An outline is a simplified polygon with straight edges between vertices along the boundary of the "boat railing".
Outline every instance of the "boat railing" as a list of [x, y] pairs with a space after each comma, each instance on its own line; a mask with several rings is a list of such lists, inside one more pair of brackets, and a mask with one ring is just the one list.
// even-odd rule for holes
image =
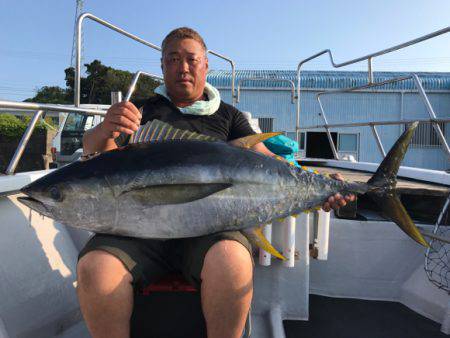
[[81, 75], [81, 54], [82, 38], [83, 30], [82, 30], [85, 19], [89, 19], [102, 25], [121, 34], [146, 46], [157, 51], [161, 51], [160, 47], [126, 31], [125, 30], [106, 21], [90, 13], [83, 13], [77, 18], [76, 41], [76, 56], [75, 73], [74, 96], [74, 104], [76, 107], [80, 106], [80, 97]]
[[[81, 57], [83, 29], [83, 24], [85, 19], [89, 19], [114, 31], [140, 43], [154, 50], [161, 52], [162, 48], [137, 36], [113, 24], [90, 13], [83, 13], [77, 18], [76, 31], [76, 54], [75, 73], [74, 96], [74, 103], [76, 107], [80, 106], [80, 102], [81, 70]], [[220, 58], [230, 63], [232, 70], [232, 86], [231, 90], [233, 107], [234, 106], [236, 97], [235, 92], [235, 64], [233, 60], [226, 56], [212, 50], [207, 50], [207, 53]]]
[[235, 64], [233, 60], [228, 57], [214, 51], [210, 50], [208, 50], [207, 53], [211, 54], [220, 58], [226, 61], [231, 64], [230, 65], [232, 70], [231, 92], [232, 104], [234, 107], [236, 104], [235, 82], [236, 75], [234, 74], [236, 73]]
[[[372, 130], [373, 136], [377, 144], [380, 153], [383, 158], [387, 155], [377, 130], [375, 126], [384, 125], [396, 125], [407, 124], [416, 121], [423, 123], [431, 123], [441, 144], [441, 148], [450, 162], [450, 149], [439, 123], [446, 123], [450, 122], [450, 118], [437, 118], [432, 106], [427, 96], [420, 80], [416, 73], [409, 76], [395, 78], [379, 82], [374, 82], [360, 86], [348, 88], [325, 91], [318, 93], [316, 97], [318, 101], [320, 109], [319, 115], [323, 120], [323, 124], [299, 127], [299, 130], [325, 129], [332, 152], [335, 159], [340, 160], [339, 155], [331, 135], [330, 128], [339, 128], [354, 127], [369, 126]], [[394, 83], [412, 79], [429, 114], [429, 119], [416, 119], [412, 120], [404, 119], [385, 121], [356, 122], [350, 123], [336, 123], [332, 124], [328, 123], [328, 119], [321, 100], [322, 95], [337, 93], [344, 93], [357, 92], [361, 90]]]
[[[450, 149], [439, 124], [443, 122], [447, 123], [450, 122], [450, 118], [437, 118], [429, 99], [417, 74], [411, 74], [411, 76], [395, 78], [387, 81], [374, 82], [374, 77], [372, 64], [372, 60], [378, 57], [425, 41], [450, 32], [450, 26], [395, 46], [388, 48], [360, 57], [340, 63], [335, 62], [331, 50], [327, 49], [319, 52], [299, 62], [297, 69], [297, 94], [296, 131], [296, 141], [300, 142], [300, 130], [316, 129], [320, 128], [325, 130], [335, 159], [339, 161], [339, 156], [333, 141], [329, 129], [338, 127], [343, 128], [347, 127], [366, 126], [370, 126], [380, 153], [384, 157], [386, 153], [380, 139], [376, 126], [379, 125], [405, 124], [413, 121], [403, 119], [391, 121], [368, 122], [329, 124], [320, 97], [325, 94], [329, 93], [346, 92], [354, 92], [360, 90], [395, 82], [412, 79], [429, 114], [429, 118], [419, 122], [432, 124], [440, 142], [442, 149], [450, 162]], [[368, 83], [362, 86], [344, 89], [331, 90], [326, 92], [322, 92], [317, 95], [322, 117], [324, 124], [313, 126], [300, 126], [301, 108], [300, 94], [301, 92], [301, 69], [304, 64], [325, 54], [328, 54], [331, 65], [335, 68], [339, 68], [364, 61], [367, 61], [367, 73]], [[448, 227], [442, 227], [440, 223], [444, 214], [448, 212], [450, 197], [448, 197], [442, 209], [435, 226], [433, 234], [423, 234], [431, 238], [430, 247], [427, 251], [425, 259], [425, 267], [429, 280], [441, 288], [450, 291], [448, 274], [449, 234]], [[440, 236], [439, 234], [448, 235], [446, 236]]]
[[240, 103], [240, 93], [241, 87], [243, 83], [252, 81], [253, 83], [254, 81], [261, 82], [265, 81], [276, 82], [280, 82], [289, 84], [291, 91], [291, 102], [293, 105], [298, 98], [295, 93], [295, 85], [293, 81], [288, 79], [273, 78], [269, 77], [270, 78], [260, 77], [249, 77], [247, 78], [243, 78], [239, 79], [237, 87], [237, 90], [236, 103]]
[[150, 78], [155, 79], [158, 81], [163, 82], [164, 80], [161, 76], [149, 73], [143, 71], [139, 71], [137, 72], [136, 72], [133, 78], [124, 100], [125, 101], [129, 101], [136, 88], [137, 83], [139, 79], [141, 76], [145, 76]]
[[[372, 60], [377, 57], [386, 54], [408, 47], [433, 38], [450, 32], [450, 26], [445, 28], [395, 46], [375, 52], [371, 54], [340, 63], [335, 63], [331, 50], [327, 49], [317, 53], [299, 62], [297, 69], [297, 95], [299, 99], [297, 101], [296, 128], [296, 134], [297, 142], [299, 141], [300, 131], [306, 129], [305, 127], [300, 127], [301, 104], [300, 103], [301, 81], [301, 69], [304, 64], [325, 54], [328, 54], [331, 65], [335, 68], [339, 68], [367, 60], [367, 64], [368, 82], [365, 86], [340, 90], [342, 92], [346, 92], [369, 87], [381, 85], [386, 81], [380, 82], [374, 82], [373, 70], [372, 65]], [[413, 79], [419, 93], [426, 106], [431, 119], [436, 119], [436, 116], [420, 81], [416, 74], [412, 74], [409, 78]], [[442, 146], [450, 161], [450, 150], [437, 121], [432, 121], [439, 138]], [[322, 127], [326, 129], [332, 151], [335, 158], [339, 159], [337, 152], [328, 129], [330, 127], [326, 121], [325, 115], [325, 123]], [[381, 144], [376, 128], [372, 127], [372, 130], [378, 145], [380, 151], [383, 155], [384, 150]], [[390, 80], [391, 82], [407, 80], [401, 77]]]
[[26, 146], [40, 118], [44, 116], [46, 112], [52, 111], [56, 112], [77, 113], [85, 115], [96, 115], [103, 116], [107, 113], [105, 110], [77, 107], [70, 107], [66, 105], [48, 104], [24, 102], [17, 102], [0, 100], [0, 109], [3, 108], [31, 111], [35, 112], [28, 125], [5, 172], [6, 175], [13, 175], [22, 156]]

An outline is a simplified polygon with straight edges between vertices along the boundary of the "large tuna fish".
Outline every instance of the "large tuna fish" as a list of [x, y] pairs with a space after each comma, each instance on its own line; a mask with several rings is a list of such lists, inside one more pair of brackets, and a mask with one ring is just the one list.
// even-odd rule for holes
[[[340, 181], [299, 169], [286, 163], [247, 149], [188, 132], [168, 128], [162, 132], [166, 125], [158, 121], [158, 141], [131, 144], [99, 155], [89, 160], [76, 162], [55, 171], [24, 187], [21, 191], [29, 197], [21, 197], [20, 201], [35, 210], [64, 224], [97, 232], [136, 237], [165, 239], [198, 236], [223, 231], [250, 228], [322, 205], [331, 194], [368, 193], [380, 207], [384, 213], [402, 228], [408, 235], [421, 244], [428, 245], [403, 207], [395, 192], [396, 176], [400, 164], [417, 124], [412, 124], [398, 140], [368, 183], [351, 183]], [[244, 146], [250, 146], [264, 138], [264, 133], [242, 139], [237, 142]]]

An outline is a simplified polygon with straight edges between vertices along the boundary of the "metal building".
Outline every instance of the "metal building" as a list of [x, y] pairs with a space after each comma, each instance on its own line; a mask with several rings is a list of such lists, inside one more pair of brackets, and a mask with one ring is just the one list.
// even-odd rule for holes
[[[319, 96], [329, 124], [336, 123], [380, 121], [387, 121], [403, 119], [429, 119], [425, 105], [420, 98], [412, 79], [381, 86], [349, 93], [326, 93]], [[290, 138], [295, 138], [296, 112], [295, 92], [293, 87], [297, 80], [295, 71], [242, 70], [236, 71], [235, 90], [236, 107], [242, 111], [249, 111], [254, 118], [258, 118], [263, 131], [285, 131]], [[367, 83], [367, 72], [320, 71], [302, 71], [300, 103], [301, 107], [300, 127], [323, 124], [319, 102], [317, 98], [319, 93], [334, 90], [360, 86]], [[450, 165], [440, 146], [440, 142], [431, 124], [420, 124], [403, 164], [409, 166], [441, 170], [449, 169]], [[370, 127], [338, 128], [332, 129], [332, 136], [340, 156], [351, 155], [358, 161], [369, 162], [380, 162], [381, 156]], [[419, 77], [438, 119], [450, 117], [450, 73], [416, 73]], [[333, 158], [324, 129], [302, 130], [300, 156]], [[208, 75], [208, 82], [219, 89], [224, 101], [232, 103], [231, 82], [232, 75], [230, 71], [211, 71]], [[403, 130], [404, 126], [393, 125], [377, 127], [384, 148], [388, 150]], [[374, 72], [374, 83], [409, 75], [411, 73], [385, 72]], [[450, 126], [442, 122], [441, 127], [447, 141], [450, 139]]]

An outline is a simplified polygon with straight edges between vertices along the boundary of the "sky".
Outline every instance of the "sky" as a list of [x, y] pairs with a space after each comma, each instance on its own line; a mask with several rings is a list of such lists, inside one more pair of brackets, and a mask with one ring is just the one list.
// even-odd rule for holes
[[[83, 0], [83, 11], [91, 13], [143, 39], [159, 46], [165, 35], [175, 27], [186, 26], [194, 28], [203, 36], [208, 48], [233, 59], [237, 69], [295, 70], [300, 61], [324, 49], [331, 49], [336, 62], [340, 63], [384, 49], [450, 26], [450, 0], [444, 0], [358, 0], [270, 0], [208, 0], [187, 1], [133, 0], [124, 1], [112, 0]], [[0, 0], [0, 99], [19, 101], [34, 96], [37, 89], [43, 86], [65, 86], [64, 69], [70, 66], [73, 40], [76, 0]], [[84, 44], [83, 62], [88, 63], [97, 58], [106, 65], [133, 72], [141, 70], [161, 75], [158, 52], [108, 29], [88, 19], [83, 26]], [[374, 71], [427, 71], [450, 72], [450, 32], [432, 40], [375, 59], [373, 65]], [[314, 61], [305, 65], [304, 69], [317, 70], [333, 70], [326, 55]], [[230, 69], [228, 63], [210, 55], [210, 69]], [[338, 70], [365, 70], [367, 63], [358, 63]]]

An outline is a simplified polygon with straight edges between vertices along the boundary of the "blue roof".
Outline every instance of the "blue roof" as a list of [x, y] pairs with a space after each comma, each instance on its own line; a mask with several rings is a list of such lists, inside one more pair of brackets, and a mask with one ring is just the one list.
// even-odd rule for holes
[[[301, 84], [302, 88], [317, 89], [333, 89], [354, 87], [367, 84], [368, 78], [367, 72], [345, 71], [301, 71]], [[251, 78], [264, 78], [268, 81], [258, 81], [246, 80], [240, 87], [275, 88], [288, 88], [289, 84], [285, 82], [275, 81], [272, 79], [279, 79], [292, 80], [296, 86], [297, 81], [296, 76], [296, 71], [288, 70], [237, 70], [235, 84], [237, 86], [239, 80]], [[450, 90], [450, 73], [446, 72], [439, 73], [423, 72], [416, 72], [420, 79], [425, 90]], [[208, 75], [207, 81], [215, 87], [231, 87], [231, 70], [211, 70]], [[415, 85], [412, 79], [372, 88], [375, 90], [411, 90], [416, 89]], [[411, 75], [411, 72], [374, 72], [374, 82], [378, 82], [399, 77], [405, 77]]]

